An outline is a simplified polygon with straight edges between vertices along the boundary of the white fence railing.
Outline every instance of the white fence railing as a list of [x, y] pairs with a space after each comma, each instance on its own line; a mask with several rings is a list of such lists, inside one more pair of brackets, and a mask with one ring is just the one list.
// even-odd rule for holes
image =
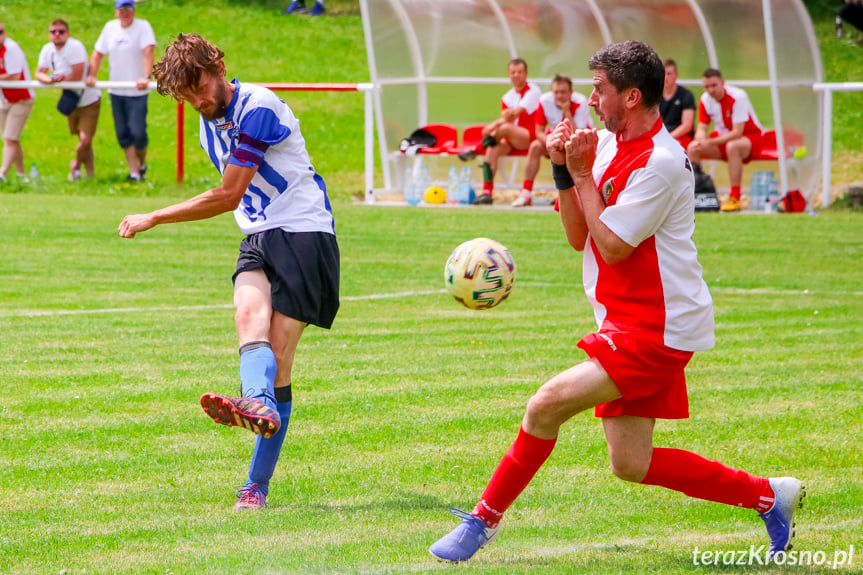
[[[824, 100], [822, 123], [822, 137], [824, 144], [822, 155], [822, 205], [826, 207], [830, 204], [832, 156], [832, 110], [833, 92], [863, 91], [863, 82], [848, 82], [844, 83], [816, 83], [811, 86], [817, 92], [823, 92]], [[373, 146], [374, 133], [373, 112], [371, 104], [371, 95], [375, 87], [370, 84], [356, 84], [356, 90], [365, 93], [364, 104], [365, 109], [364, 128], [365, 132], [364, 136], [365, 154], [364, 162], [365, 178], [365, 198], [367, 203], [374, 203], [373, 188], [374, 175]], [[82, 82], [61, 82], [47, 85], [37, 81], [0, 81], [0, 88], [58, 88], [81, 89], [87, 86]], [[103, 89], [116, 88], [135, 88], [135, 82], [98, 81], [94, 87]], [[155, 89], [157, 83], [151, 82], [148, 88]]]

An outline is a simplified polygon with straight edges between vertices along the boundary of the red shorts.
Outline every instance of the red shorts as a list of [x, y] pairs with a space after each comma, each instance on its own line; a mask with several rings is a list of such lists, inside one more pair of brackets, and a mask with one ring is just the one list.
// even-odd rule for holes
[[[749, 156], [742, 161], [745, 165], [750, 162], [752, 157], [759, 155], [763, 146], [764, 137], [760, 134], [749, 133], [742, 136], [746, 138], [751, 142], [751, 150]], [[722, 144], [718, 146], [722, 161], [727, 161], [726, 144]], [[720, 136], [718, 132], [712, 132], [710, 135], [711, 138]]]
[[589, 357], [597, 359], [620, 391], [622, 398], [596, 406], [595, 417], [610, 417], [626, 415], [650, 418], [675, 419], [689, 418], [688, 399], [684, 370], [692, 356], [693, 352], [676, 350], [651, 340], [636, 332], [621, 331], [614, 329], [604, 329], [581, 339], [577, 345], [587, 353]]

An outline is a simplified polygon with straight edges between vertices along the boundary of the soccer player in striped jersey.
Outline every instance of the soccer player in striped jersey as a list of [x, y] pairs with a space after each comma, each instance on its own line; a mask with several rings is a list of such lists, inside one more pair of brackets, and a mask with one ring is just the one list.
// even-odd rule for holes
[[306, 326], [310, 323], [329, 330], [339, 307], [339, 253], [331, 207], [324, 181], [311, 164], [297, 118], [285, 102], [268, 89], [227, 79], [223, 51], [196, 34], [180, 34], [154, 68], [159, 93], [189, 103], [200, 115], [200, 143], [223, 178], [220, 185], [183, 202], [150, 213], [125, 216], [119, 228], [120, 236], [130, 238], [159, 224], [206, 219], [231, 211], [244, 236], [233, 281], [236, 326], [239, 338], [241, 397], [230, 397], [216, 393], [205, 393], [201, 398], [201, 406], [215, 422], [230, 426], [242, 426], [258, 434], [246, 483], [238, 492], [235, 508], [263, 508], [288, 425], [292, 403], [291, 373], [296, 347]]
[[590, 59], [594, 88], [588, 101], [607, 130], [577, 129], [564, 119], [547, 138], [564, 230], [570, 245], [583, 253], [583, 277], [585, 292], [594, 309], [598, 330], [578, 342], [589, 358], [548, 380], [530, 400], [516, 439], [499, 464], [471, 513], [451, 509], [463, 522], [429, 548], [432, 555], [448, 561], [465, 561], [497, 537], [503, 515], [552, 453], [562, 425], [573, 416], [592, 407], [603, 424], [613, 473], [622, 480], [672, 489], [692, 497], [756, 510], [767, 524], [771, 555], [789, 548], [794, 512], [804, 494], [801, 481], [790, 477], [770, 478], [755, 476], [681, 449], [653, 447], [655, 420], [689, 417], [684, 369], [694, 352], [714, 346], [714, 324], [712, 302], [692, 238], [694, 231], [694, 179], [686, 153], [664, 127], [658, 109], [663, 87], [664, 67], [656, 53], [646, 44], [629, 41], [604, 47]]

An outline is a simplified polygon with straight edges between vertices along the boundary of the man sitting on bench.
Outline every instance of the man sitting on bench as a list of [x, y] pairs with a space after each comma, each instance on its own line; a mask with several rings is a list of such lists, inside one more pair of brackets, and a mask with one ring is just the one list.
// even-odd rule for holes
[[540, 106], [537, 110], [535, 124], [535, 139], [530, 145], [525, 165], [523, 188], [520, 196], [512, 203], [513, 207], [531, 206], [533, 201], [532, 194], [534, 180], [539, 170], [541, 158], [549, 156], [546, 147], [546, 137], [564, 118], [568, 119], [574, 127], [580, 129], [594, 127], [586, 97], [581, 93], [573, 92], [571, 78], [557, 74], [553, 79], [551, 86], [551, 92], [545, 93], [540, 97]]
[[[500, 117], [483, 128], [482, 147], [486, 148], [485, 161], [482, 166], [483, 170], [483, 190], [474, 201], [474, 205], [492, 204], [493, 182], [499, 158], [508, 154], [513, 150], [526, 150], [536, 137], [535, 122], [535, 115], [539, 106], [541, 91], [538, 86], [527, 81], [527, 65], [524, 60], [517, 58], [508, 62], [508, 75], [513, 87], [502, 97]], [[476, 156], [476, 152], [472, 150], [459, 154], [459, 158], [466, 161]]]
[[[698, 124], [694, 141], [689, 144], [687, 152], [691, 161], [699, 165], [703, 158], [720, 159], [728, 163], [729, 178], [731, 187], [730, 199], [719, 208], [727, 212], [741, 210], [741, 184], [744, 164], [749, 162], [751, 158], [758, 155], [763, 144], [762, 130], [747, 94], [742, 89], [726, 85], [720, 71], [709, 67], [703, 74], [702, 80], [705, 91], [699, 101]], [[712, 121], [716, 130], [708, 135], [707, 129]]]

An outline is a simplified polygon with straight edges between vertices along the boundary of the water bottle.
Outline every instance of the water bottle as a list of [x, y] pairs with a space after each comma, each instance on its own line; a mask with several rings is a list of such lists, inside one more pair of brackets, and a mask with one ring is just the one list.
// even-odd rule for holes
[[427, 164], [422, 164], [419, 170], [416, 174], [416, 178], [414, 182], [414, 202], [410, 205], [416, 205], [422, 201], [424, 201], [425, 191], [431, 184], [429, 169]]
[[471, 195], [473, 194], [472, 185], [472, 166], [464, 166], [462, 170], [459, 181], [459, 185], [458, 202], [462, 204], [470, 204], [472, 201]]
[[768, 213], [772, 212], [771, 202], [778, 206], [779, 197], [778, 182], [772, 172], [769, 172], [770, 176], [763, 205], [764, 211]]
[[841, 38], [843, 33], [842, 23], [842, 19], [841, 16], [837, 15], [835, 19], [835, 37], [837, 38]]
[[408, 162], [404, 176], [404, 193], [405, 201], [410, 205], [416, 205], [418, 202], [418, 197], [415, 191], [414, 177], [412, 165]]
[[29, 173], [29, 177], [31, 180], [36, 179], [39, 177], [39, 173], [37, 167], [37, 165], [34, 161], [31, 165]]
[[753, 174], [750, 185], [749, 198], [750, 202], [749, 209], [752, 211], [760, 211], [764, 209], [764, 204], [767, 193], [770, 172], [762, 171], [758, 171]]
[[454, 203], [458, 201], [458, 197], [460, 185], [460, 181], [456, 166], [455, 165], [451, 165], [449, 170], [446, 202]]

